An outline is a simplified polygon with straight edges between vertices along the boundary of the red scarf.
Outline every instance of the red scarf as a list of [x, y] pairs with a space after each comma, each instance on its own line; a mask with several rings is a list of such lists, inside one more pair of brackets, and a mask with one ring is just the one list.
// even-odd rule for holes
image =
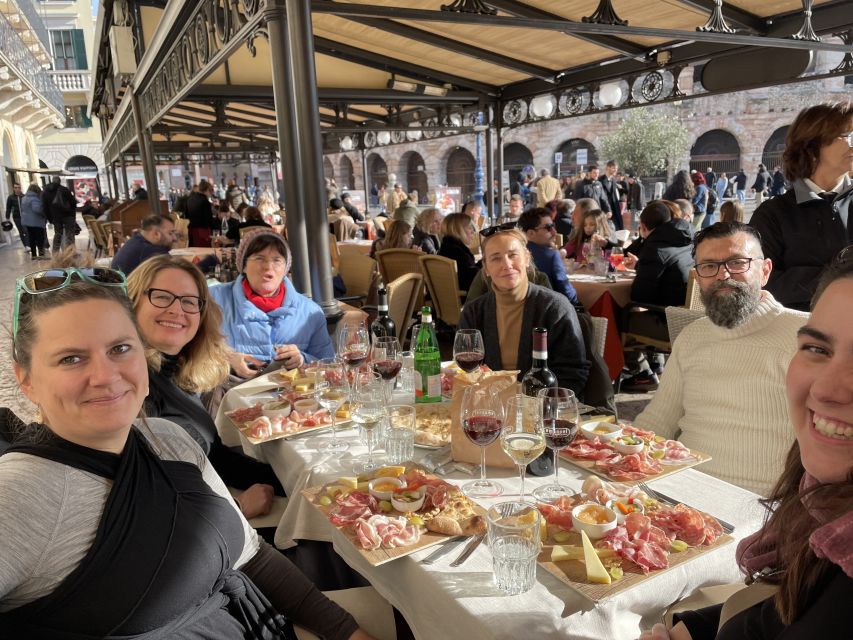
[[[853, 511], [827, 523], [817, 510], [812, 509], [811, 513], [819, 522], [825, 522], [809, 535], [809, 543], [817, 557], [827, 559], [841, 568], [849, 577], [853, 577], [853, 552], [849, 543], [853, 536]], [[776, 540], [771, 536], [763, 536], [763, 529], [743, 539], [738, 545], [736, 556], [740, 567], [747, 574], [756, 573], [767, 567], [773, 568], [778, 567]], [[805, 472], [800, 484], [801, 493], [816, 485], [818, 481]]]
[[277, 292], [271, 296], [267, 297], [258, 294], [252, 290], [247, 279], [244, 277], [242, 283], [243, 291], [246, 299], [256, 306], [260, 310], [267, 313], [279, 308], [283, 303], [285, 295], [285, 286], [283, 281]]

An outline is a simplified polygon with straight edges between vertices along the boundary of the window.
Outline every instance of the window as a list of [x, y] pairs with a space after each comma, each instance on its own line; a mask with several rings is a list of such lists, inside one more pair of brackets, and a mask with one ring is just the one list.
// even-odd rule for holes
[[54, 70], [83, 70], [87, 69], [86, 49], [82, 30], [78, 29], [50, 31], [51, 41], [54, 61], [53, 66]]
[[65, 128], [90, 128], [92, 125], [91, 119], [86, 115], [86, 106], [65, 106]]

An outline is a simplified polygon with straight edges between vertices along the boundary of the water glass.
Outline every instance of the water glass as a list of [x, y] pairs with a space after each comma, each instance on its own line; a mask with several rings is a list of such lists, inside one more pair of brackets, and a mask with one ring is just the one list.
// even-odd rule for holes
[[403, 351], [401, 355], [402, 357], [402, 366], [401, 371], [398, 377], [398, 388], [407, 402], [414, 403], [415, 393], [415, 384], [414, 355], [413, 351]]
[[353, 422], [359, 427], [359, 433], [361, 440], [369, 450], [366, 461], [357, 464], [355, 468], [357, 472], [370, 472], [378, 466], [374, 459], [373, 450], [380, 443], [383, 433], [383, 422], [385, 418], [384, 403], [382, 397], [382, 382], [380, 376], [367, 367], [361, 367], [354, 370], [352, 389], [350, 399], [350, 409]]
[[414, 406], [408, 405], [389, 405], [386, 410], [387, 426], [385, 434], [386, 444], [386, 456], [390, 464], [401, 464], [414, 459], [414, 440], [416, 424], [416, 411]]
[[488, 542], [493, 559], [493, 582], [498, 589], [510, 595], [518, 595], [530, 590], [535, 582], [537, 558], [540, 550], [540, 538], [541, 516], [534, 504], [518, 501], [500, 503], [490, 508], [487, 514]]

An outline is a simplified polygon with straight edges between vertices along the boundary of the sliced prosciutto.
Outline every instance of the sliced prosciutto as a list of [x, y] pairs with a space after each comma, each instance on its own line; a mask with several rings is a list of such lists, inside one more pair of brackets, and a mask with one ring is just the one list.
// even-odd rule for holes
[[548, 524], [555, 525], [565, 530], [572, 530], [573, 524], [571, 513], [572, 509], [579, 504], [579, 501], [568, 496], [562, 496], [552, 503], [540, 503], [536, 506]]
[[408, 523], [405, 517], [395, 516], [373, 515], [369, 517], [357, 520], [353, 526], [358, 540], [363, 549], [374, 550], [380, 548], [391, 548], [410, 545], [418, 542], [420, 535], [419, 527]]
[[644, 452], [641, 452], [622, 456], [618, 454], [612, 458], [596, 461], [595, 467], [605, 472], [615, 480], [642, 480], [649, 476], [663, 473], [663, 468], [659, 462], [651, 458]]
[[718, 522], [711, 516], [683, 504], [669, 508], [661, 508], [649, 514], [653, 523], [665, 531], [672, 537], [683, 541], [690, 546], [708, 545], [713, 543], [722, 533], [722, 529]]
[[235, 424], [240, 425], [251, 422], [262, 415], [263, 411], [261, 403], [257, 403], [251, 407], [243, 408], [239, 408], [226, 412], [226, 414]]
[[332, 524], [339, 526], [351, 525], [361, 519], [367, 519], [371, 517], [377, 506], [376, 499], [367, 492], [359, 491], [353, 491], [346, 495], [339, 495], [336, 499], [336, 503], [329, 513], [329, 519]]
[[572, 443], [561, 451], [574, 458], [586, 460], [605, 460], [619, 455], [615, 451], [609, 444], [597, 438], [590, 440], [583, 438], [576, 438]]
[[674, 440], [666, 440], [662, 442], [653, 441], [648, 444], [650, 451], [663, 451], [664, 455], [660, 460], [663, 464], [678, 465], [693, 463], [700, 459], [694, 454], [681, 442]]
[[609, 532], [603, 539], [598, 542], [596, 546], [610, 548], [619, 556], [636, 564], [645, 573], [654, 570], [666, 568], [668, 564], [667, 550], [670, 545], [670, 540], [665, 532], [652, 524], [650, 519], [642, 514], [632, 513], [626, 516], [624, 524], [617, 527]]

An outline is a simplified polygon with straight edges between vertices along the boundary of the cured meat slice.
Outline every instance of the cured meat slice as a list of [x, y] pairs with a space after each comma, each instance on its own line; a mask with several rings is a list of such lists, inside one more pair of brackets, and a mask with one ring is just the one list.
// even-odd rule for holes
[[272, 425], [270, 419], [265, 416], [260, 416], [253, 420], [249, 427], [250, 435], [255, 438], [266, 438], [272, 436]]
[[645, 430], [639, 428], [631, 425], [621, 424], [620, 425], [624, 432], [638, 437], [648, 441], [653, 439], [657, 436], [653, 431]]
[[339, 495], [336, 499], [336, 505], [329, 511], [329, 519], [334, 525], [339, 526], [349, 525], [354, 523], [360, 519], [366, 519], [372, 516], [377, 506], [376, 501], [369, 493], [358, 491], [352, 491], [347, 496]]
[[261, 416], [263, 412], [262, 405], [259, 402], [251, 407], [239, 408], [226, 412], [226, 414], [235, 424], [240, 425], [250, 422]]
[[417, 526], [409, 524], [405, 517], [401, 517], [378, 515], [373, 515], [369, 517], [357, 520], [354, 524], [354, 529], [358, 540], [364, 549], [392, 548], [400, 546], [405, 546], [416, 543], [420, 537], [420, 532]]
[[562, 496], [552, 504], [540, 503], [536, 506], [549, 524], [555, 525], [566, 530], [570, 530], [573, 526], [571, 514], [572, 509], [579, 503], [568, 496]]
[[682, 504], [673, 507], [658, 509], [650, 514], [651, 521], [672, 537], [683, 541], [690, 546], [696, 546], [705, 544], [706, 534], [706, 520], [702, 513], [697, 510]]
[[649, 524], [649, 519], [642, 514], [630, 514], [638, 517], [629, 524], [626, 517], [626, 524], [621, 525], [610, 531], [603, 539], [598, 542], [597, 546], [610, 548], [619, 556], [636, 564], [645, 574], [651, 570], [666, 568], [668, 564], [668, 557], [665, 549], [669, 547], [669, 540], [661, 530]]
[[590, 460], [605, 460], [620, 455], [608, 444], [597, 439], [589, 440], [582, 438], [576, 438], [573, 443], [562, 450], [564, 452], [571, 457], [579, 459]]
[[617, 456], [611, 459], [596, 461], [596, 467], [607, 473], [613, 478], [619, 480], [641, 480], [648, 476], [660, 474], [663, 470], [662, 466], [655, 460], [651, 458], [644, 452], [621, 456]]
[[680, 465], [698, 461], [699, 457], [694, 454], [681, 442], [674, 440], [666, 440], [662, 442], [649, 442], [649, 449], [652, 451], [664, 451], [664, 456], [659, 460], [664, 464], [671, 464]]

